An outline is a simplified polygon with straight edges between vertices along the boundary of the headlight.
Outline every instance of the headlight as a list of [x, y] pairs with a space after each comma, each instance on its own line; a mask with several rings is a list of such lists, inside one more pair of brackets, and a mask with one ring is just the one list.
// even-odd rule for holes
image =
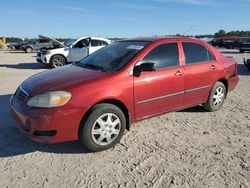
[[49, 108], [54, 107], [62, 106], [66, 104], [71, 98], [71, 93], [63, 91], [52, 91], [43, 94], [37, 95], [33, 97], [28, 101], [27, 105], [31, 107]]

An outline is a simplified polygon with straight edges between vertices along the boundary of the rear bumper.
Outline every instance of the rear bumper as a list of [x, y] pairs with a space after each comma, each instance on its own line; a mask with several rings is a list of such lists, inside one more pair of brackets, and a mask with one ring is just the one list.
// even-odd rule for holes
[[10, 103], [12, 113], [20, 129], [25, 135], [29, 137], [33, 140], [40, 142], [49, 143], [55, 143], [74, 140], [78, 140], [78, 131], [80, 123], [82, 116], [82, 111], [77, 108], [72, 108], [68, 109], [58, 108], [48, 109], [32, 108], [28, 107], [20, 102], [12, 96]]
[[239, 77], [236, 75], [237, 76], [230, 77], [228, 80], [228, 90], [229, 92], [233, 90], [233, 88], [234, 90], [239, 81]]

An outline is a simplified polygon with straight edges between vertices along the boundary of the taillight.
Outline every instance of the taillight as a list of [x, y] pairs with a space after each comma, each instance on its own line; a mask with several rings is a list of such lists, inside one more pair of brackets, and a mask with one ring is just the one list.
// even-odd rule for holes
[[236, 61], [235, 66], [234, 76], [235, 75], [239, 74], [238, 73], [238, 65]]

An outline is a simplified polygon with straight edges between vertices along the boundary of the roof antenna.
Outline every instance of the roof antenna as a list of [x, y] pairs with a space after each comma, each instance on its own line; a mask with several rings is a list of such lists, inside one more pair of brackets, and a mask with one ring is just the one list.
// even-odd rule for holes
[[194, 27], [194, 25], [190, 25], [192, 26], [188, 27], [188, 29], [182, 34], [183, 36], [188, 32]]

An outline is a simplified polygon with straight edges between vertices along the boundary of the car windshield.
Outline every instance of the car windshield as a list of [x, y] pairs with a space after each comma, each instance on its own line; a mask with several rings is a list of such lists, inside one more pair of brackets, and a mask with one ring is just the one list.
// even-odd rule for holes
[[140, 51], [150, 42], [140, 41], [121, 41], [119, 42], [115, 42], [103, 48], [88, 56], [79, 62], [77, 65], [80, 66], [88, 68], [104, 70], [105, 71], [118, 71], [123, 67]]
[[64, 45], [68, 47], [69, 47], [77, 40], [75, 39], [68, 39], [65, 43]]

